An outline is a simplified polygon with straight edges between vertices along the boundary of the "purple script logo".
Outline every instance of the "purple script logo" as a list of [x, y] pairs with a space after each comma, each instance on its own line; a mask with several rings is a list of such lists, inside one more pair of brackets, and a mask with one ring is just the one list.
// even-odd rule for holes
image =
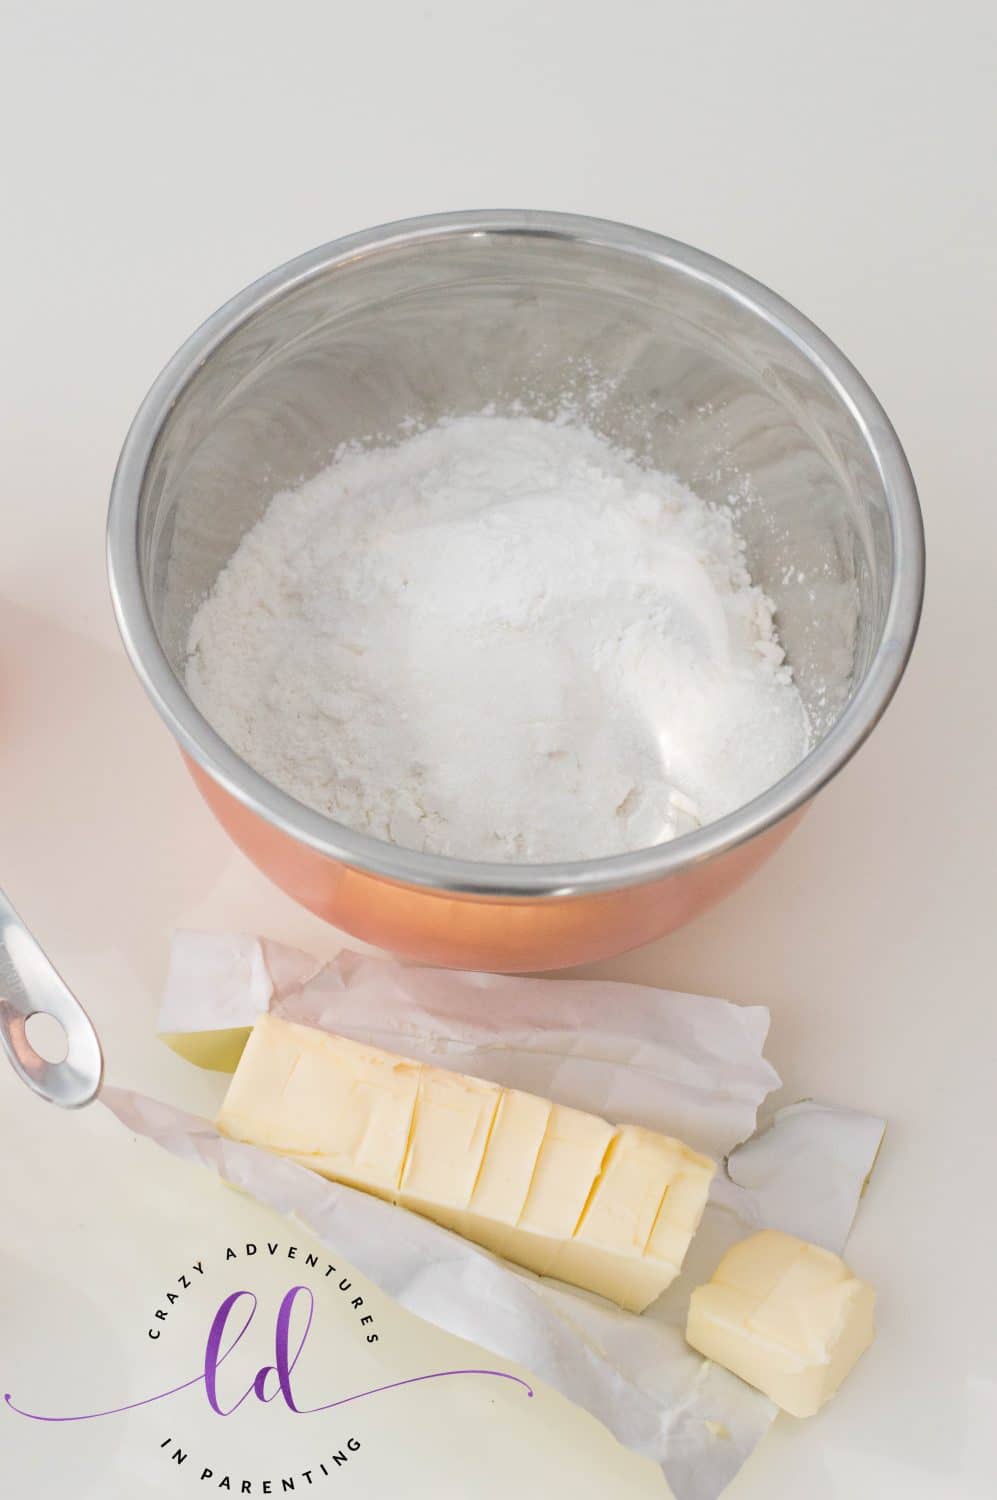
[[[234, 1399], [220, 1394], [218, 1373], [248, 1330], [256, 1314], [258, 1299], [250, 1290], [237, 1290], [225, 1298], [214, 1315], [207, 1337], [202, 1371], [181, 1385], [118, 1408], [72, 1415], [49, 1415], [26, 1411], [15, 1404], [10, 1393], [4, 1395], [5, 1406], [20, 1416], [39, 1422], [76, 1422], [112, 1416], [160, 1402], [202, 1383], [208, 1404], [218, 1416], [229, 1417], [252, 1396], [265, 1405], [281, 1395], [288, 1409], [299, 1415], [313, 1415], [401, 1387], [458, 1376], [485, 1376], [509, 1381], [523, 1388], [530, 1398], [535, 1393], [528, 1383], [515, 1375], [495, 1370], [470, 1368], [430, 1372], [338, 1398], [316, 1407], [302, 1407], [297, 1404], [291, 1378], [307, 1341], [314, 1316], [315, 1298], [310, 1288], [301, 1285], [290, 1287], [281, 1300], [276, 1317], [274, 1363], [260, 1367], [248, 1388]], [[292, 1353], [292, 1314], [298, 1298], [306, 1308], [305, 1322]], [[249, 1299], [242, 1325], [226, 1345], [230, 1320], [238, 1304]]]

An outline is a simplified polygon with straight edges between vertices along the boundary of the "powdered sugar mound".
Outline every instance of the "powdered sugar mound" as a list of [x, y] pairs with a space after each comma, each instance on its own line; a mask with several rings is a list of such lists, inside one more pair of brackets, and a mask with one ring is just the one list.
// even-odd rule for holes
[[584, 427], [520, 417], [482, 416], [450, 420], [392, 447], [347, 452], [301, 488], [278, 494], [222, 572], [191, 625], [186, 683], [195, 701], [221, 735], [261, 773], [305, 803], [356, 829], [407, 847], [478, 859], [533, 862], [594, 857], [651, 845], [718, 818], [756, 796], [791, 769], [809, 749], [810, 724], [775, 634], [770, 603], [749, 577], [729, 513], [706, 505], [676, 479], [643, 469]]

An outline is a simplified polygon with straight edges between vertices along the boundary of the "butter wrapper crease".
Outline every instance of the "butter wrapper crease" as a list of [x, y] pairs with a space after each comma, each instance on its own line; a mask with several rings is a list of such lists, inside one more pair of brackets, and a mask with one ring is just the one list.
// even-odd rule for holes
[[639, 1316], [513, 1267], [427, 1219], [336, 1183], [256, 1147], [225, 1139], [206, 1121], [126, 1090], [105, 1086], [101, 1099], [125, 1126], [185, 1160], [199, 1162], [276, 1210], [292, 1216], [405, 1309], [524, 1368], [602, 1421], [621, 1443], [658, 1463], [677, 1500], [716, 1500], [769, 1427], [776, 1409], [768, 1399], [689, 1349], [682, 1336], [690, 1291], [709, 1276], [728, 1246], [760, 1226], [783, 1228], [841, 1253], [886, 1127], [881, 1119], [809, 1100], [777, 1112], [767, 1129], [754, 1136], [759, 1106], [780, 1080], [762, 1052], [770, 1021], [766, 1009], [642, 986], [597, 980], [539, 980], [408, 967], [394, 960], [344, 951], [325, 966], [279, 944], [235, 934], [177, 933], [159, 1026], [161, 1033], [212, 1032], [247, 1026], [264, 1010], [392, 1051], [530, 1092], [624, 1123], [642, 1124], [678, 1137], [721, 1161], [706, 1212], [681, 1275], [647, 1313]]

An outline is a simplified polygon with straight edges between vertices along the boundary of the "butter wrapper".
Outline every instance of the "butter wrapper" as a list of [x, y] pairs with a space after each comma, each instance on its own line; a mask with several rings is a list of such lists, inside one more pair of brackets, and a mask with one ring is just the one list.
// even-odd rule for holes
[[[737, 1007], [723, 1000], [613, 981], [535, 979], [408, 966], [393, 959], [344, 950], [324, 966], [283, 945], [239, 934], [180, 932], [175, 935], [157, 1030], [187, 1057], [205, 1056], [221, 1071], [232, 1071], [248, 1030], [263, 1011], [435, 1064], [597, 1113], [616, 1123], [642, 1124], [680, 1137], [695, 1149], [719, 1158], [754, 1132], [758, 1105], [781, 1081], [762, 1053], [770, 1018], [764, 1007]], [[201, 1040], [223, 1034], [233, 1042], [216, 1053]]]
[[255, 1147], [225, 1139], [209, 1123], [132, 1093], [106, 1086], [101, 1098], [124, 1125], [185, 1159], [201, 1163], [278, 1211], [296, 1216], [314, 1235], [412, 1313], [523, 1367], [595, 1416], [625, 1445], [658, 1463], [677, 1500], [716, 1500], [769, 1427], [776, 1410], [768, 1399], [689, 1349], [682, 1335], [690, 1290], [709, 1276], [727, 1246], [763, 1224], [782, 1227], [841, 1252], [885, 1127], [873, 1117], [811, 1101], [784, 1110], [753, 1140], [758, 1108], [780, 1080], [762, 1053], [769, 1021], [767, 1010], [641, 986], [592, 980], [537, 980], [407, 967], [394, 960], [344, 951], [326, 966], [267, 941], [232, 935], [178, 933], [159, 1031], [175, 1036], [238, 1032], [263, 1010], [606, 1116], [663, 1130], [730, 1164], [719, 1172], [681, 1278], [641, 1317], [517, 1269], [426, 1219], [336, 1183]]

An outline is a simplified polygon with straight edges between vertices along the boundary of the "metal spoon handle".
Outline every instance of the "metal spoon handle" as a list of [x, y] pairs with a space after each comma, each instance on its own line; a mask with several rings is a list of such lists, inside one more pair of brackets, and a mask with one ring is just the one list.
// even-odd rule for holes
[[[103, 1075], [103, 1060], [97, 1033], [82, 1006], [66, 985], [0, 889], [0, 1041], [16, 1073], [38, 1096], [68, 1109], [89, 1104], [98, 1093]], [[52, 1064], [40, 1056], [28, 1041], [25, 1029], [27, 1018], [40, 1012], [49, 1014], [59, 1022], [67, 1036], [68, 1050], [64, 1061]]]

